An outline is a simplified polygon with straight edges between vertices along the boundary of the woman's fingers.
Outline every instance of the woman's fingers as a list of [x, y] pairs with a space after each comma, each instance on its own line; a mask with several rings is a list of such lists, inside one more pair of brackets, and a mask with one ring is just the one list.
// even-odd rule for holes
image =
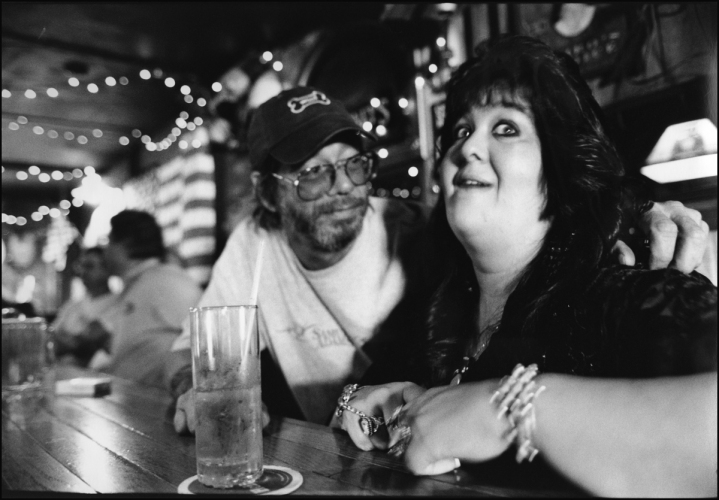
[[342, 416], [343, 422], [343, 426], [357, 447], [365, 451], [374, 450], [375, 446], [369, 436], [365, 435], [362, 431], [359, 421], [359, 416], [345, 409]]
[[433, 463], [428, 464], [420, 470], [413, 471], [414, 474], [419, 475], [437, 475], [446, 473], [456, 469], [460, 467], [460, 461], [454, 457], [450, 459], [442, 459]]
[[426, 392], [424, 388], [415, 384], [410, 384], [403, 390], [402, 395], [403, 403], [408, 403], [412, 401]]
[[[358, 389], [346, 404], [352, 409], [344, 409], [339, 423], [348, 433], [356, 445], [362, 450], [381, 449], [388, 449], [392, 435], [388, 431], [386, 423], [395, 409], [403, 404], [405, 395], [413, 399], [425, 390], [409, 382], [403, 383], [394, 383], [371, 387], [366, 387]], [[370, 429], [370, 435], [364, 433]]]

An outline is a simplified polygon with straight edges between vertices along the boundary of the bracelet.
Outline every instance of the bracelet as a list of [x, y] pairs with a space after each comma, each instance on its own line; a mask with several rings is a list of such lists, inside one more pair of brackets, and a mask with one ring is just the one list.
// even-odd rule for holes
[[380, 426], [385, 424], [383, 417], [377, 417], [369, 416], [363, 412], [345, 403], [340, 403], [339, 407], [343, 410], [346, 410], [356, 414], [360, 417], [359, 424], [364, 435], [371, 436], [378, 431]]
[[532, 435], [536, 426], [536, 418], [533, 401], [545, 390], [545, 386], [537, 387], [534, 379], [538, 373], [537, 365], [533, 364], [525, 368], [522, 364], [518, 364], [509, 377], [505, 377], [500, 383], [500, 388], [491, 396], [490, 403], [495, 403], [500, 410], [498, 418], [506, 415], [511, 427], [510, 431], [505, 434], [505, 439], [516, 442], [517, 448], [516, 461], [520, 463], [527, 458], [531, 462], [540, 451], [532, 445]]
[[347, 404], [351, 398], [352, 394], [362, 387], [357, 384], [348, 384], [343, 388], [343, 392], [338, 400], [338, 405], [335, 414], [338, 419], [341, 418], [343, 412], [345, 408], [342, 406], [347, 406]]
[[362, 387], [357, 384], [349, 384], [344, 387], [342, 394], [338, 400], [338, 405], [335, 414], [339, 420], [342, 416], [344, 411], [346, 410], [356, 414], [360, 417], [359, 424], [364, 435], [371, 436], [378, 430], [380, 426], [385, 424], [383, 417], [374, 417], [366, 415], [365, 413], [349, 405], [348, 403], [354, 393]]

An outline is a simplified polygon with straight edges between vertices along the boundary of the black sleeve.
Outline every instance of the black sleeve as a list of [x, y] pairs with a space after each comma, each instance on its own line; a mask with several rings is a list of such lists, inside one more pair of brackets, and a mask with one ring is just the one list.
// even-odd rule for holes
[[613, 276], [594, 299], [602, 305], [602, 321], [607, 333], [605, 350], [612, 375], [622, 377], [650, 377], [692, 374], [717, 370], [717, 290], [708, 279], [697, 273], [687, 275], [673, 269], [665, 269], [652, 271], [624, 268]]
[[389, 250], [401, 263], [406, 279], [405, 289], [402, 300], [397, 304], [388, 317], [378, 328], [371, 340], [364, 345], [363, 349], [373, 362], [360, 381], [360, 385], [375, 385], [403, 381], [421, 382], [420, 369], [421, 353], [426, 332], [425, 324], [428, 307], [428, 291], [425, 274], [425, 251], [427, 247], [426, 216], [426, 207], [415, 204], [407, 203], [393, 209], [403, 211], [404, 217], [397, 217], [390, 214], [385, 222], [388, 231], [392, 236], [392, 246]]

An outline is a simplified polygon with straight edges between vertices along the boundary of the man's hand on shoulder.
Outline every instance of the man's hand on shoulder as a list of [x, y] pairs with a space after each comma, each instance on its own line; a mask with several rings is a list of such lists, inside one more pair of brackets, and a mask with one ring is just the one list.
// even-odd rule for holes
[[[650, 255], [648, 265], [650, 269], [662, 269], [668, 267], [675, 268], [685, 273], [689, 273], [695, 270], [701, 263], [708, 241], [709, 226], [702, 218], [700, 211], [685, 207], [681, 202], [675, 201], [654, 202], [650, 208], [640, 215], [639, 223], [642, 230], [648, 235]], [[635, 255], [626, 244], [620, 240], [614, 247], [613, 252], [620, 263], [631, 266], [635, 265]]]

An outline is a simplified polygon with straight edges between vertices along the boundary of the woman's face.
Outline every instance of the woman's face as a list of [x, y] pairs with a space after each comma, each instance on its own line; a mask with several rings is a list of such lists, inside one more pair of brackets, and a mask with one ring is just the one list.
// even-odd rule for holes
[[540, 183], [542, 175], [541, 146], [531, 110], [526, 102], [515, 99], [513, 103], [497, 98], [487, 105], [471, 107], [453, 126], [453, 142], [440, 166], [440, 177], [446, 204], [448, 221], [456, 235], [463, 241], [480, 241], [486, 244], [496, 242], [511, 243], [519, 238], [532, 238], [546, 230], [546, 221], [539, 221], [546, 198]]

